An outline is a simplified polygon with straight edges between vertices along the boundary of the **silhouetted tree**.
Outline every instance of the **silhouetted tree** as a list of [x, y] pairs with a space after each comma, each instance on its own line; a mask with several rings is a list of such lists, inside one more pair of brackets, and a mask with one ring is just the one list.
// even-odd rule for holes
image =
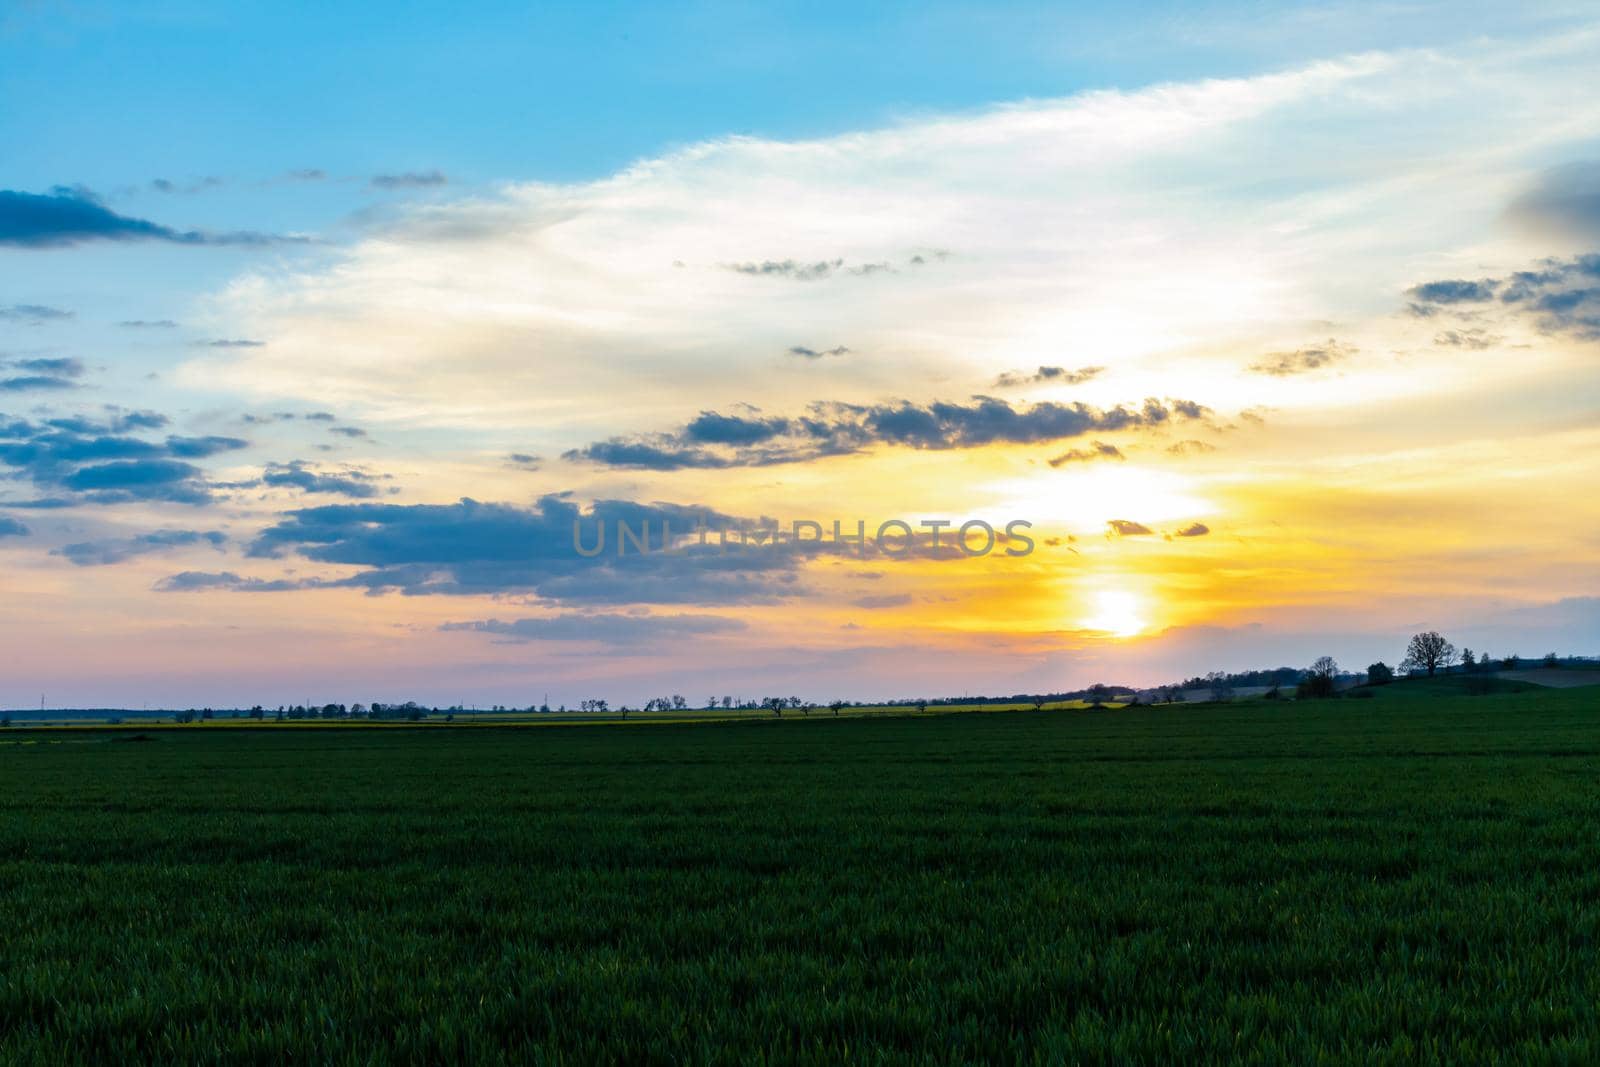
[[1560, 660], [1557, 654], [1553, 651], [1547, 653], [1543, 660], [1543, 666], [1547, 668], [1556, 668], [1560, 666]]
[[1367, 669], [1368, 684], [1374, 686], [1390, 684], [1393, 680], [1393, 671], [1384, 662], [1380, 661], [1370, 665]]
[[1306, 678], [1297, 686], [1297, 697], [1303, 699], [1325, 699], [1335, 695], [1335, 681], [1338, 671], [1338, 666], [1331, 656], [1322, 656], [1317, 659], [1308, 670]]
[[1234, 694], [1232, 686], [1227, 675], [1219, 671], [1212, 671], [1206, 677], [1206, 681], [1209, 687], [1212, 701], [1221, 702], [1231, 700]]
[[832, 712], [834, 717], [838, 717], [840, 710], [845, 706], [845, 702], [841, 700], [834, 700], [829, 703], [828, 707]]
[[1440, 667], [1449, 667], [1456, 657], [1456, 648], [1438, 633], [1432, 630], [1415, 634], [1410, 640], [1405, 660], [1401, 664], [1402, 671], [1410, 672], [1424, 669], [1429, 677], [1434, 676]]

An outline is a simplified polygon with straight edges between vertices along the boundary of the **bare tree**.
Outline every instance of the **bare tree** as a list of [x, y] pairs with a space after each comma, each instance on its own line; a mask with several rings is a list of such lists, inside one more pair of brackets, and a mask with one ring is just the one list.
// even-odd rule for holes
[[835, 699], [827, 705], [832, 712], [834, 717], [838, 717], [840, 711], [845, 705], [844, 701]]
[[1456, 648], [1436, 631], [1426, 631], [1414, 635], [1409, 641], [1406, 658], [1401, 665], [1402, 671], [1424, 670], [1432, 678], [1441, 667], [1448, 667], [1456, 658]]

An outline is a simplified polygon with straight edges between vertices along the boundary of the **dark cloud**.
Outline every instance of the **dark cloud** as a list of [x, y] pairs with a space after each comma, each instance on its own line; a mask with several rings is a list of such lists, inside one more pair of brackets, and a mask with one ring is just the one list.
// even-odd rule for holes
[[0, 246], [32, 248], [56, 248], [97, 240], [125, 241], [134, 240], [151, 240], [194, 245], [262, 245], [290, 239], [249, 232], [218, 234], [199, 231], [181, 231], [146, 220], [119, 215], [107, 207], [86, 190], [59, 187], [46, 194], [34, 194], [11, 190], [0, 190]]
[[526, 453], [510, 453], [507, 457], [508, 465], [521, 469], [531, 471], [538, 470], [542, 463], [542, 457]]
[[1434, 343], [1439, 346], [1463, 348], [1470, 350], [1482, 350], [1491, 348], [1502, 339], [1480, 328], [1471, 328], [1460, 330], [1453, 329], [1442, 331], [1435, 336]]
[[0, 379], [0, 392], [17, 392], [47, 390], [65, 390], [77, 388], [79, 383], [70, 378], [54, 375], [22, 375]]
[[1481, 302], [1493, 299], [1498, 282], [1493, 279], [1468, 280], [1448, 279], [1421, 284], [1407, 291], [1408, 295], [1421, 304], [1434, 304], [1439, 305]]
[[178, 327], [180, 323], [167, 319], [159, 320], [125, 320], [118, 323], [120, 327], [136, 329], [173, 329]]
[[167, 438], [167, 450], [170, 455], [183, 458], [205, 458], [222, 452], [239, 450], [249, 447], [249, 442], [238, 438], [212, 435], [197, 437], [185, 437], [171, 436]]
[[730, 263], [725, 265], [726, 269], [748, 275], [782, 278], [801, 281], [819, 280], [827, 277], [842, 267], [843, 259], [803, 263], [790, 259], [779, 261], [768, 260], [760, 262]]
[[869, 595], [856, 598], [850, 601], [852, 606], [868, 610], [878, 610], [890, 608], [908, 606], [914, 602], [914, 598], [909, 594], [884, 594], [880, 595]]
[[100, 419], [78, 416], [51, 418], [38, 422], [0, 417], [0, 466], [12, 468], [13, 476], [27, 479], [40, 489], [71, 494], [33, 502], [32, 506], [62, 506], [73, 503], [119, 503], [145, 499], [203, 505], [213, 499], [199, 469], [181, 459], [200, 458], [247, 444], [239, 439], [216, 437], [170, 437], [160, 443], [137, 436], [139, 432], [163, 428], [168, 419], [155, 412], [113, 410]]
[[243, 577], [233, 572], [211, 572], [185, 571], [162, 579], [156, 583], [155, 590], [163, 592], [188, 592], [218, 590], [264, 592], [279, 592], [318, 587], [316, 582], [290, 579], [267, 580]]
[[28, 536], [31, 531], [25, 524], [11, 517], [0, 515], [0, 538], [18, 536]]
[[1290, 376], [1322, 369], [1347, 358], [1358, 350], [1330, 339], [1324, 344], [1310, 346], [1293, 351], [1272, 353], [1247, 368], [1250, 372], [1275, 376]]
[[[1469, 318], [1493, 311], [1502, 315], [1525, 316], [1544, 334], [1572, 336], [1585, 341], [1600, 340], [1600, 258], [1600, 254], [1588, 254], [1567, 259], [1551, 258], [1539, 262], [1536, 269], [1513, 272], [1502, 278], [1488, 278], [1473, 282], [1451, 280], [1428, 283], [1410, 289], [1412, 313], [1430, 318], [1445, 313], [1470, 312]], [[1447, 331], [1439, 335], [1447, 345], [1454, 333], [1471, 343], [1472, 331]]]
[[99, 566], [115, 564], [137, 556], [166, 551], [170, 549], [204, 544], [220, 550], [229, 538], [221, 531], [203, 531], [164, 529], [137, 536], [67, 544], [52, 552], [79, 566]]
[[1154, 532], [1148, 527], [1138, 522], [1122, 519], [1109, 520], [1107, 524], [1111, 532], [1123, 537], [1150, 535]]
[[1125, 455], [1115, 446], [1107, 443], [1096, 441], [1087, 449], [1074, 449], [1048, 460], [1050, 467], [1059, 467], [1065, 464], [1105, 459], [1125, 460]]
[[1004, 373], [995, 378], [994, 388], [1008, 388], [1034, 384], [1050, 384], [1073, 385], [1083, 384], [1102, 374], [1106, 368], [1099, 366], [1087, 366], [1073, 370], [1063, 367], [1042, 365], [1034, 372], [1019, 371]]
[[379, 494], [378, 479], [362, 471], [347, 468], [336, 472], [319, 471], [302, 461], [296, 460], [286, 464], [269, 464], [262, 475], [261, 484], [277, 488], [296, 488], [304, 491], [338, 495], [359, 499], [369, 499]]
[[444, 624], [439, 628], [444, 631], [461, 631], [490, 634], [515, 642], [549, 641], [568, 642], [591, 642], [620, 647], [652, 645], [666, 641], [690, 639], [711, 635], [742, 631], [747, 627], [742, 621], [713, 615], [688, 615], [578, 614], [574, 613], [541, 618], [526, 618], [505, 622], [496, 619]]
[[563, 459], [587, 461], [604, 465], [632, 469], [666, 471], [685, 469], [714, 469], [736, 465], [732, 461], [704, 450], [686, 448], [676, 445], [661, 445], [613, 439], [563, 453]]
[[1195, 522], [1176, 532], [1175, 536], [1189, 538], [1209, 535], [1210, 531], [1209, 527], [1202, 523]]
[[[354, 567], [357, 573], [316, 584], [418, 595], [534, 594], [549, 600], [582, 603], [767, 603], [803, 592], [798, 573], [802, 561], [827, 549], [811, 544], [724, 551], [713, 542], [702, 546], [693, 536], [678, 551], [617, 554], [617, 522], [637, 531], [649, 524], [652, 546], [660, 548], [665, 523], [676, 539], [692, 534], [700, 521], [712, 528], [747, 528], [750, 523], [704, 508], [603, 499], [584, 509], [563, 495], [546, 495], [531, 509], [464, 499], [452, 505], [343, 504], [296, 510], [262, 532], [248, 551], [253, 558], [277, 558], [292, 554], [317, 563]], [[606, 529], [605, 549], [590, 558], [580, 554], [573, 543], [576, 522], [585, 548], [595, 548], [599, 529]], [[190, 578], [169, 588], [191, 588], [200, 579]]]
[[1534, 185], [1511, 204], [1508, 214], [1516, 222], [1541, 235], [1563, 239], [1578, 238], [1600, 240], [1600, 161], [1583, 161], [1558, 167], [1544, 173]]
[[36, 373], [49, 374], [75, 378], [83, 375], [86, 371], [85, 365], [78, 359], [71, 357], [48, 357], [46, 358], [29, 358], [12, 361], [10, 365], [15, 368]]
[[795, 418], [727, 416], [707, 411], [676, 432], [633, 438], [615, 438], [564, 453], [564, 459], [628, 468], [662, 470], [776, 465], [858, 452], [871, 446], [886, 445], [932, 450], [970, 448], [993, 444], [1039, 444], [1085, 435], [1161, 425], [1170, 421], [1202, 418], [1208, 410], [1192, 401], [1147, 399], [1140, 407], [1093, 408], [1083, 404], [1044, 402], [1020, 409], [1001, 399], [979, 396], [966, 403], [935, 402], [923, 405], [908, 402], [874, 405], [822, 403], [812, 405], [805, 416]]
[[810, 360], [815, 360], [830, 357], [839, 357], [849, 354], [851, 350], [847, 347], [841, 345], [830, 349], [818, 350], [803, 346], [793, 346], [788, 349], [788, 354], [797, 357]]
[[368, 183], [371, 188], [387, 190], [435, 187], [446, 185], [449, 178], [437, 169], [423, 172], [408, 172], [392, 174], [381, 174], [372, 177]]
[[334, 434], [350, 438], [365, 438], [368, 436], [367, 431], [358, 427], [350, 426], [336, 426], [330, 428], [328, 432]]
[[331, 422], [336, 420], [336, 416], [333, 413], [324, 411], [318, 411], [305, 414], [304, 418], [309, 421], [322, 421]]
[[7, 306], [0, 306], [0, 321], [22, 322], [31, 325], [38, 325], [47, 322], [68, 320], [74, 317], [74, 312], [43, 305], [31, 304], [18, 304]]

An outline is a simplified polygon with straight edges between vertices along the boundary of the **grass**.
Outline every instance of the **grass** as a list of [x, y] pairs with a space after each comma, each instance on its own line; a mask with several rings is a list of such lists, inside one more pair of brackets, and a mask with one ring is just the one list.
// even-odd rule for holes
[[1406, 681], [1365, 700], [1146, 709], [925, 715], [589, 728], [218, 730], [206, 726], [143, 731], [149, 744], [116, 741], [139, 731], [6, 731], [0, 737], [0, 1057], [4, 1062], [782, 1062], [1011, 1061], [1034, 1062], [1593, 1062], [1600, 1057], [1600, 792], [1600, 690], [1541, 690], [1460, 697]]

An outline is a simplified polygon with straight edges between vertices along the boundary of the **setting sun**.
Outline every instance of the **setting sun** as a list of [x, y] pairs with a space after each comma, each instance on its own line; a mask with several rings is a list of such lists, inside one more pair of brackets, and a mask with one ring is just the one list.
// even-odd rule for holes
[[1131, 637], [1141, 632], [1147, 625], [1140, 596], [1124, 591], [1102, 591], [1093, 597], [1094, 613], [1083, 621], [1083, 628], [1103, 632], [1116, 637]]

